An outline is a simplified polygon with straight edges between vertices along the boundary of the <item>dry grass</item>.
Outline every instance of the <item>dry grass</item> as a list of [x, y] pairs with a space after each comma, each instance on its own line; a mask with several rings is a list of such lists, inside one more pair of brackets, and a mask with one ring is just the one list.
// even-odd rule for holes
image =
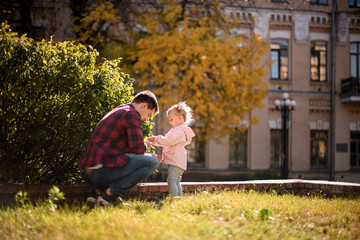
[[122, 206], [90, 209], [86, 206], [65, 206], [51, 212], [47, 203], [36, 206], [25, 205], [14, 208], [0, 209], [0, 239], [150, 239], [204, 239], [208, 240], [213, 239], [360, 239], [360, 199], [347, 199], [343, 198], [329, 199], [318, 197], [312, 197], [296, 196], [288, 194], [283, 195], [260, 193], [252, 191], [226, 191], [209, 193], [205, 191], [187, 195], [182, 198], [173, 200], [169, 198], [153, 202], [133, 200], [128, 201], [132, 206]]

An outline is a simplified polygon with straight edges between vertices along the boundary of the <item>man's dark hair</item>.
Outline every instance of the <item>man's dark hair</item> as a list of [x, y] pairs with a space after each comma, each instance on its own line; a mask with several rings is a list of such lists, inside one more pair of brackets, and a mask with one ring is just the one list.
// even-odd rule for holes
[[134, 99], [131, 101], [134, 103], [147, 103], [149, 109], [155, 109], [155, 115], [159, 113], [159, 107], [156, 96], [150, 91], [148, 90], [144, 90], [146, 91], [139, 92], [139, 93], [135, 95]]

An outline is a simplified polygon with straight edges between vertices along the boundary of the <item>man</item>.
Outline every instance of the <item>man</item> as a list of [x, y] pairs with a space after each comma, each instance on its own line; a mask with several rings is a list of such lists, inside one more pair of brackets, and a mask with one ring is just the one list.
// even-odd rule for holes
[[145, 153], [147, 147], [144, 140], [141, 128], [142, 121], [146, 121], [153, 115], [159, 113], [159, 106], [155, 95], [149, 91], [144, 91], [137, 94], [131, 102], [120, 106], [114, 109], [105, 115], [98, 124], [93, 132], [87, 148], [83, 154], [79, 161], [79, 167], [82, 175], [86, 182], [96, 187], [95, 195], [87, 199], [88, 202], [101, 204], [107, 206], [111, 205], [117, 199], [121, 200], [120, 195], [148, 177], [159, 167], [159, 160], [155, 154]]

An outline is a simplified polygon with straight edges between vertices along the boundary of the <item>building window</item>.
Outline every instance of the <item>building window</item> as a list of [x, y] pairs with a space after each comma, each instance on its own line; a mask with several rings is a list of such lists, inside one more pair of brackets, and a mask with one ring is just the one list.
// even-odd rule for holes
[[288, 41], [286, 40], [272, 40], [271, 47], [271, 62], [272, 60], [271, 68], [271, 79], [274, 80], [288, 80], [288, 68], [289, 70], [288, 61]]
[[311, 130], [311, 140], [310, 147], [311, 147], [310, 151], [311, 157], [310, 155], [311, 167], [314, 168], [327, 168], [328, 166], [328, 133], [327, 131], [317, 130]]
[[355, 7], [359, 8], [360, 6], [360, 0], [349, 0], [348, 3], [349, 7]]
[[315, 4], [324, 5], [328, 5], [328, 0], [310, 0], [310, 4]]
[[196, 138], [193, 138], [191, 144], [186, 146], [187, 152], [187, 156], [188, 166], [191, 167], [204, 167], [205, 165], [205, 150], [206, 142], [202, 140], [199, 140], [198, 137], [194, 137]]
[[279, 129], [271, 129], [270, 132], [270, 167], [273, 168], [280, 168], [282, 163], [281, 157], [282, 149], [282, 131]]
[[360, 168], [360, 131], [355, 131], [350, 133], [350, 164], [351, 168]]
[[[358, 42], [354, 42], [350, 44], [350, 67], [351, 77], [358, 78], [360, 77], [360, 43]], [[359, 1], [360, 3], [360, 0]]]
[[229, 167], [237, 167], [246, 168], [247, 166], [247, 131], [243, 132], [239, 131], [234, 134], [230, 135], [229, 154]]
[[316, 81], [323, 82], [327, 81], [327, 43], [322, 41], [313, 41], [311, 44], [311, 81]]

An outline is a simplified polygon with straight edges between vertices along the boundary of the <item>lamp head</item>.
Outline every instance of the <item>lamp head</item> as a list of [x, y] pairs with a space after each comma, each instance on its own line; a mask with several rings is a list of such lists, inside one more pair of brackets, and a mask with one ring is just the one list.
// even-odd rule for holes
[[277, 98], [274, 102], [275, 106], [278, 107], [281, 105], [281, 101], [278, 99]]

